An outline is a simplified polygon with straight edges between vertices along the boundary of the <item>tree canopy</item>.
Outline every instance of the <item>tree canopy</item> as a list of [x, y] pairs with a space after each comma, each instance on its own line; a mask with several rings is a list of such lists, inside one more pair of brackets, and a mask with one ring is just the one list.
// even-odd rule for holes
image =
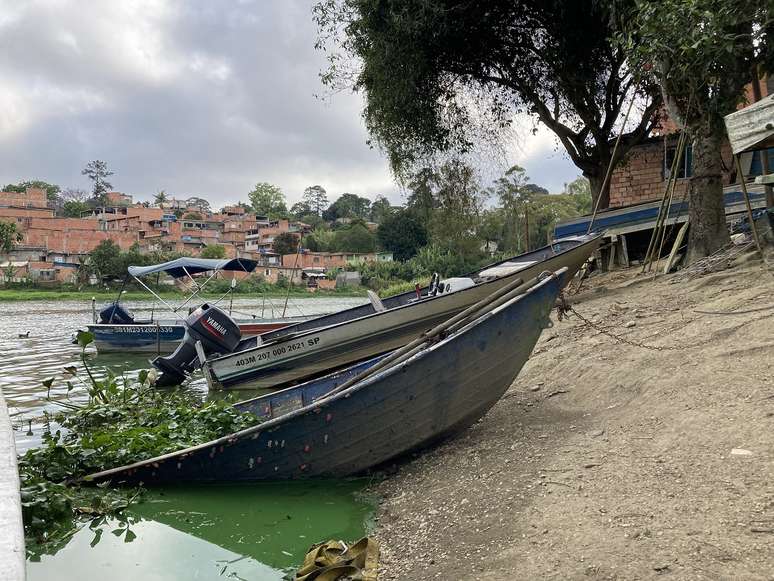
[[335, 221], [342, 218], [354, 218], [367, 219], [370, 217], [371, 201], [367, 198], [349, 193], [344, 193], [338, 198], [323, 212], [322, 217], [328, 221]]
[[392, 253], [395, 260], [405, 261], [416, 255], [420, 248], [428, 244], [428, 234], [425, 224], [411, 210], [402, 209], [384, 218], [380, 224], [376, 235], [381, 246]]
[[0, 221], [0, 250], [4, 253], [10, 253], [17, 243], [21, 241], [23, 237], [22, 233], [18, 229], [17, 224], [13, 222]]
[[745, 86], [764, 72], [771, 71], [774, 64], [774, 12], [773, 5], [751, 0], [636, 0], [623, 14], [621, 39], [631, 61], [644, 71], [651, 71], [661, 86], [670, 116], [680, 127], [685, 129], [692, 140], [693, 170], [689, 192], [689, 224], [688, 262], [713, 253], [729, 241], [723, 198], [721, 140], [725, 138], [723, 116], [732, 112], [746, 100]]
[[[614, 3], [595, 0], [492, 0], [484, 3], [461, 0], [319, 0], [314, 9], [320, 33], [317, 46], [330, 49], [330, 68], [323, 73], [323, 81], [333, 86], [348, 85], [365, 93], [364, 119], [371, 137], [388, 152], [392, 167], [401, 175], [410, 174], [436, 152], [457, 153], [469, 151], [480, 137], [497, 137], [501, 129], [510, 125], [516, 113], [526, 111], [553, 131], [575, 164], [591, 182], [594, 194], [600, 191], [604, 175], [613, 153], [611, 139], [620, 129], [622, 107], [637, 94], [637, 111], [623, 134], [614, 162], [618, 162], [632, 146], [642, 141], [656, 122], [661, 99], [655, 83], [636, 84], [626, 65], [625, 53], [613, 39], [611, 5], [629, 5], [632, 0]], [[601, 194], [600, 207], [607, 207], [609, 185]]]
[[272, 246], [274, 252], [280, 255], [292, 254], [297, 252], [298, 242], [298, 237], [289, 232], [283, 232], [274, 237]]
[[381, 195], [377, 195], [374, 201], [371, 205], [370, 214], [370, 220], [373, 222], [380, 223], [392, 214], [392, 206], [387, 198]]
[[62, 206], [62, 213], [65, 217], [80, 218], [82, 214], [90, 210], [90, 206], [86, 202], [75, 200], [66, 200]]
[[88, 163], [81, 173], [89, 178], [92, 182], [92, 196], [95, 202], [101, 205], [106, 205], [107, 201], [107, 192], [113, 187], [111, 183], [107, 181], [108, 177], [115, 174], [109, 170], [106, 162], [101, 160], [93, 160]]
[[340, 229], [335, 232], [334, 243], [334, 250], [342, 252], [349, 252], [362, 253], [373, 252], [376, 247], [376, 240], [374, 234], [369, 231], [368, 228], [361, 223], [354, 223], [348, 227]]
[[209, 244], [202, 250], [200, 254], [202, 258], [215, 259], [222, 259], [226, 257], [226, 250], [223, 245], [215, 244]]
[[305, 189], [302, 198], [302, 203], [312, 212], [320, 216], [328, 206], [327, 192], [322, 186], [318, 185], [310, 186]]
[[154, 203], [163, 209], [163, 205], [169, 201], [169, 198], [165, 190], [161, 189], [154, 196]]
[[57, 200], [61, 191], [60, 186], [40, 180], [27, 180], [14, 184], [8, 184], [2, 188], [2, 191], [24, 193], [27, 188], [37, 188], [45, 191], [48, 201], [53, 202]]
[[89, 254], [89, 263], [92, 271], [101, 277], [118, 277], [124, 274], [120, 248], [112, 239], [107, 239], [100, 242]]
[[284, 194], [278, 186], [265, 182], [259, 182], [248, 195], [253, 211], [260, 216], [265, 216], [271, 219], [283, 218], [287, 216], [287, 208]]

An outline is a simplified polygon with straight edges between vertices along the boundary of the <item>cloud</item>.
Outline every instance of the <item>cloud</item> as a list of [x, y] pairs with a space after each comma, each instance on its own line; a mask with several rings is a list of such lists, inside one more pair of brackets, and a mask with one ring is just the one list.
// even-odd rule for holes
[[[322, 90], [317, 76], [324, 64], [323, 56], [314, 50], [315, 33], [309, 0], [262, 1], [148, 0], [90, 2], [86, 0], [0, 0], [0, 180], [0, 184], [37, 177], [66, 186], [87, 187], [80, 170], [91, 159], [104, 159], [115, 172], [113, 186], [144, 200], [161, 188], [176, 196], [198, 195], [210, 199], [215, 206], [244, 199], [256, 181], [270, 181], [282, 187], [292, 205], [307, 185], [322, 184], [332, 199], [345, 191], [373, 197], [383, 193], [396, 203], [402, 199], [383, 155], [367, 146], [367, 137], [360, 114], [363, 102], [357, 94], [338, 94], [328, 101], [314, 97]], [[534, 180], [548, 185], [568, 164], [559, 157], [556, 165], [544, 163], [550, 150], [542, 136], [537, 147], [527, 138], [524, 153], [514, 153], [515, 162], [526, 166]]]

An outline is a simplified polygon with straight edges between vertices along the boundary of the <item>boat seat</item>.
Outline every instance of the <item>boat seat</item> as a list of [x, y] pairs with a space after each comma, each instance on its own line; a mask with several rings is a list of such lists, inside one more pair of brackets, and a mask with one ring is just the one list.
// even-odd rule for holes
[[525, 269], [535, 264], [538, 261], [523, 261], [519, 262], [509, 261], [498, 265], [491, 267], [480, 272], [480, 276], [485, 278], [506, 276]]
[[387, 310], [380, 298], [374, 291], [368, 290], [367, 293], [370, 301], [376, 312], [382, 312]]

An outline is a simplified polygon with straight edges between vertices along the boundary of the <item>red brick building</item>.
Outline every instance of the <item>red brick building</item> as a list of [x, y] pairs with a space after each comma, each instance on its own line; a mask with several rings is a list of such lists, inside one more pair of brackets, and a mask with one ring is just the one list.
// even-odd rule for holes
[[[676, 147], [677, 137], [677, 126], [668, 118], [662, 125], [659, 135], [653, 137], [647, 142], [632, 149], [623, 163], [613, 170], [610, 181], [610, 208], [617, 208], [661, 199], [664, 193]], [[687, 144], [682, 162], [678, 168], [678, 178], [675, 188], [675, 196], [680, 200], [686, 193], [687, 186], [692, 173], [692, 155], [691, 146]], [[760, 175], [762, 151], [743, 155], [741, 159], [743, 170], [746, 176]], [[726, 140], [723, 145], [721, 152], [724, 167], [729, 169], [724, 176], [725, 187], [737, 181], [730, 146]], [[766, 78], [758, 82], [761, 98], [774, 93], [774, 79]], [[751, 85], [747, 91], [748, 102], [755, 102]], [[774, 151], [769, 150], [770, 167], [774, 167]]]

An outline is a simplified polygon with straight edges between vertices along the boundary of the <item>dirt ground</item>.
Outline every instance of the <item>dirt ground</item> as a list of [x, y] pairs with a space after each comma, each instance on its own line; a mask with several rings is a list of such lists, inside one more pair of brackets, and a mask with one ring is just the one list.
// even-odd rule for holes
[[[530, 360], [502, 400], [479, 422], [459, 436], [405, 464], [374, 489], [382, 498], [375, 534], [382, 548], [379, 579], [422, 580], [601, 579], [774, 579], [774, 277], [748, 256], [732, 269], [686, 281], [677, 276], [639, 277], [639, 268], [592, 277], [586, 291], [572, 298], [577, 311], [600, 327], [627, 339], [666, 349], [654, 350], [621, 343], [572, 317], [545, 330]], [[772, 306], [750, 313], [708, 314], [697, 311], [740, 311]]]

